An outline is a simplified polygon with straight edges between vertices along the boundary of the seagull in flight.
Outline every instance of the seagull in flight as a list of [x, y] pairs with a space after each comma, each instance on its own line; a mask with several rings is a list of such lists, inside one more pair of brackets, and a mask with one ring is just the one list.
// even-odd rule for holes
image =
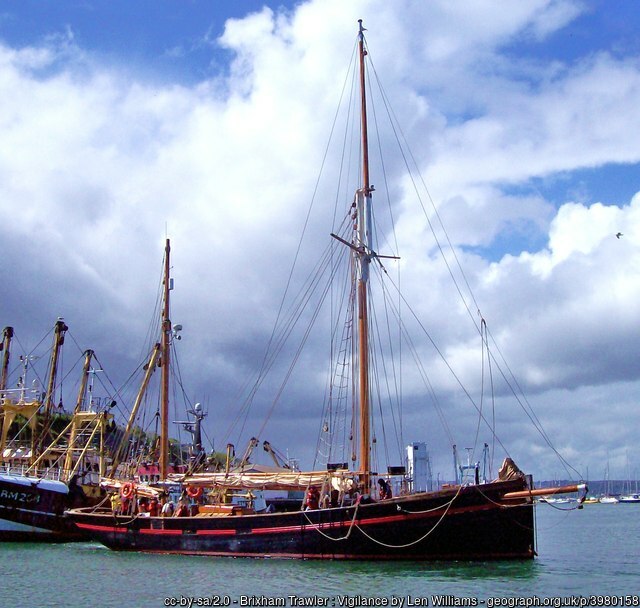
[[615, 234], [616, 238], [620, 239], [621, 236], [623, 236], [623, 233], [619, 232], [616, 235]]

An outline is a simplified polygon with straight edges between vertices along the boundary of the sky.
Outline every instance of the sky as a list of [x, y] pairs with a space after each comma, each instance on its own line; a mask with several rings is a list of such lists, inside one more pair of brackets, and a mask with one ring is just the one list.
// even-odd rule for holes
[[[0, 323], [13, 326], [22, 346], [34, 345], [58, 317], [64, 317], [77, 344], [94, 349], [117, 387], [139, 363], [156, 297], [165, 237], [171, 237], [173, 274], [172, 315], [184, 327], [178, 348], [184, 385], [191, 399], [207, 406], [207, 437], [222, 448], [243, 388], [259, 371], [313, 193], [356, 38], [357, 20], [363, 18], [371, 59], [434, 204], [492, 337], [526, 396], [526, 408], [498, 395], [496, 433], [518, 465], [539, 480], [569, 477], [556, 451], [585, 477], [602, 479], [607, 463], [615, 479], [640, 475], [637, 433], [640, 423], [640, 193], [640, 22], [636, 2], [581, 0], [464, 1], [310, 0], [305, 2], [189, 1], [4, 0], [0, 5], [0, 217], [4, 228], [0, 248]], [[410, 203], [410, 180], [401, 161], [386, 165], [405, 288], [455, 372], [477, 392], [480, 340], [460, 328], [470, 323], [466, 309], [447, 300], [453, 291], [420, 207]], [[307, 377], [274, 408], [263, 438], [310, 464], [323, 399], [312, 361], [326, 361], [327, 348], [311, 340], [314, 355], [305, 360]], [[404, 442], [427, 441], [436, 475], [451, 478], [451, 442], [407, 375]], [[476, 441], [477, 412], [459, 402], [460, 390], [432, 362], [441, 411], [452, 416], [450, 431], [460, 448]], [[256, 428], [235, 439], [239, 446], [260, 429], [271, 402], [266, 397], [254, 405]], [[312, 219], [310, 245], [325, 246], [331, 228]], [[532, 417], [544, 428], [544, 437], [530, 423]], [[381, 136], [382, 145], [392, 143], [388, 129]], [[429, 341], [415, 334], [418, 351]], [[479, 442], [492, 440], [483, 428]]]

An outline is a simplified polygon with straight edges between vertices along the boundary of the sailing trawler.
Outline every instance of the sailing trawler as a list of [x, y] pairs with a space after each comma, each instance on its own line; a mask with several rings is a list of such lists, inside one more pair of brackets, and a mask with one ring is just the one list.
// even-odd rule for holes
[[[146, 513], [120, 515], [108, 508], [70, 510], [68, 515], [92, 538], [115, 550], [208, 555], [212, 556], [366, 560], [529, 559], [535, 556], [534, 497], [549, 491], [534, 489], [531, 477], [524, 474], [510, 458], [506, 458], [495, 480], [480, 479], [476, 468], [473, 475], [428, 491], [409, 486], [404, 466], [390, 467], [381, 475], [371, 458], [376, 440], [371, 423], [374, 392], [384, 371], [372, 354], [376, 335], [371, 329], [373, 321], [369, 281], [372, 268], [386, 257], [377, 253], [373, 241], [373, 189], [369, 175], [366, 79], [367, 50], [361, 21], [357, 42], [360, 120], [361, 180], [346, 211], [345, 231], [331, 234], [332, 258], [341, 258], [350, 270], [345, 273], [352, 282], [343, 299], [349, 312], [346, 334], [350, 345], [339, 348], [344, 357], [339, 360], [341, 384], [335, 391], [354, 396], [357, 413], [347, 435], [357, 448], [351, 461], [326, 462], [324, 467], [305, 472], [283, 466], [267, 467], [252, 466], [246, 457], [238, 464], [229, 459], [224, 470], [195, 472], [171, 479], [180, 484], [191, 508], [179, 518]], [[301, 491], [306, 498], [284, 508], [259, 509], [251, 497], [268, 490]], [[165, 313], [162, 322], [164, 342], [170, 331], [168, 292], [165, 288]], [[388, 479], [397, 476], [396, 492], [389, 492]], [[554, 489], [554, 493], [577, 491], [576, 485]], [[331, 433], [331, 423], [324, 421], [323, 432]], [[233, 500], [240, 495], [247, 498], [243, 505]], [[136, 487], [126, 486], [126, 494], [136, 493]], [[380, 496], [374, 496], [374, 486], [381, 485]], [[354, 364], [346, 363], [347, 355], [354, 355]], [[169, 285], [168, 261], [164, 284]]]

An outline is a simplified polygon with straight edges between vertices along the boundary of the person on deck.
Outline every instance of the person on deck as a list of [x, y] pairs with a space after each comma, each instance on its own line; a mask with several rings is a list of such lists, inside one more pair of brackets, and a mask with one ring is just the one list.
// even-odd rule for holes
[[320, 496], [318, 488], [315, 486], [311, 486], [308, 490], [306, 498], [306, 510], [317, 510], [319, 507], [319, 502]]
[[139, 497], [137, 503], [137, 512], [140, 513], [147, 513], [148, 509], [147, 510], [148, 500], [146, 497]]
[[149, 502], [147, 509], [148, 512], [151, 517], [155, 517], [158, 515], [159, 509], [159, 505], [157, 497], [153, 497]]
[[186, 517], [190, 515], [189, 508], [187, 502], [182, 499], [179, 500], [178, 507], [174, 513], [174, 517]]
[[111, 494], [110, 499], [111, 507], [114, 514], [120, 514], [121, 510], [121, 500], [119, 495], [116, 491], [116, 493]]
[[379, 499], [382, 500], [390, 499], [392, 497], [392, 493], [390, 485], [387, 481], [382, 478], [378, 478], [379, 490]]
[[161, 517], [172, 517], [174, 512], [174, 505], [172, 501], [168, 497], [164, 497], [162, 506], [161, 511]]

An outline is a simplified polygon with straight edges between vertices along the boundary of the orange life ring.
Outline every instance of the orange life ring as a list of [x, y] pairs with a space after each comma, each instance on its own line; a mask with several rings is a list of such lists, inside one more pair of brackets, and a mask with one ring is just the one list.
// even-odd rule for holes
[[122, 498], [127, 499], [131, 497], [133, 495], [134, 491], [134, 487], [132, 483], [128, 482], [122, 486], [120, 490], [120, 494]]
[[196, 499], [201, 497], [203, 493], [203, 488], [201, 487], [191, 486], [187, 486], [187, 495], [191, 498]]

